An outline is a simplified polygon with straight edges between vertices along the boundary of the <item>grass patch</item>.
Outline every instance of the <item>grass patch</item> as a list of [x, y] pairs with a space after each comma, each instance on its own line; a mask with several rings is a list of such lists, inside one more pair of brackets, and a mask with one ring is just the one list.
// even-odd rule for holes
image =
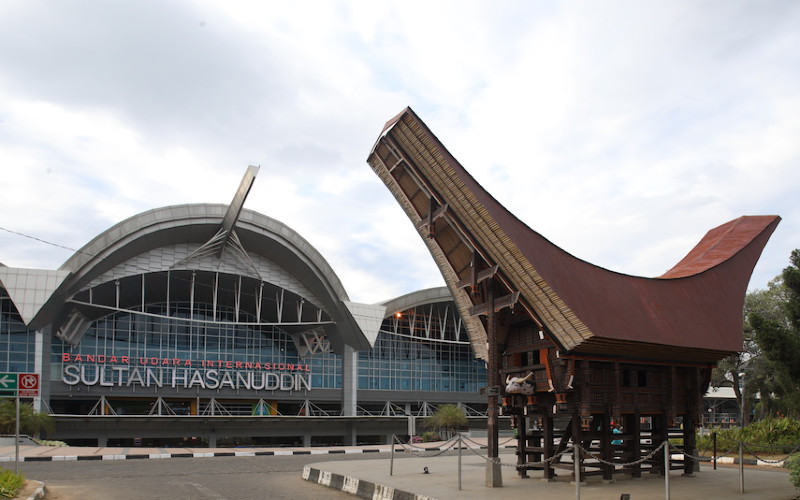
[[18, 491], [25, 483], [25, 477], [21, 474], [16, 474], [12, 471], [4, 469], [0, 471], [0, 497], [7, 498], [11, 498], [15, 497]]

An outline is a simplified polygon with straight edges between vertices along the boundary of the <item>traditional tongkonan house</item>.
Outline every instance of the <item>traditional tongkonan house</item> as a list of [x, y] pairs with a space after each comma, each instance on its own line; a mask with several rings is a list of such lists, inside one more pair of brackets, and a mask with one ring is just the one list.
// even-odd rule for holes
[[[521, 222], [478, 184], [409, 107], [386, 124], [367, 161], [391, 191], [424, 239], [460, 309], [476, 353], [487, 361], [489, 372], [488, 400], [489, 457], [498, 457], [497, 418], [500, 411], [510, 416], [517, 429], [518, 473], [524, 477], [529, 469], [544, 468], [544, 478], [554, 478], [554, 468], [572, 466], [556, 460], [541, 467], [530, 465], [566, 450], [569, 442], [576, 443], [610, 463], [630, 463], [644, 457], [680, 427], [685, 449], [693, 450], [703, 395], [708, 388], [711, 370], [719, 359], [742, 349], [742, 312], [746, 288], [754, 267], [780, 216], [743, 216], [713, 229], [676, 265], [660, 277], [644, 278], [609, 271], [570, 255]], [[616, 467], [582, 456], [580, 474], [600, 474], [610, 480]], [[647, 462], [625, 469], [636, 477], [645, 469], [664, 474], [662, 451]], [[498, 460], [488, 461], [487, 486], [502, 485]], [[691, 475], [694, 464], [688, 458], [678, 465]]]

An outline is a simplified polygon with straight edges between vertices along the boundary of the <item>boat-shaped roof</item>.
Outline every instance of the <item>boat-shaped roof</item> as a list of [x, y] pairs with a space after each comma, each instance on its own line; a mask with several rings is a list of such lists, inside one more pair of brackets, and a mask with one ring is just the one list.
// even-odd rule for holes
[[[547, 335], [565, 352], [595, 356], [695, 362], [713, 362], [742, 348], [742, 313], [745, 293], [753, 268], [781, 217], [775, 216], [744, 216], [710, 230], [688, 255], [664, 275], [651, 278], [628, 275], [607, 270], [569, 254], [523, 223], [496, 200], [462, 166], [409, 107], [387, 123], [367, 160], [398, 200], [426, 242], [464, 316], [470, 317], [476, 303], [462, 285], [472, 274], [471, 266], [476, 254], [490, 266], [497, 266], [496, 277], [510, 293], [519, 292], [518, 302]], [[486, 332], [473, 317], [468, 326], [477, 354], [485, 355]]]

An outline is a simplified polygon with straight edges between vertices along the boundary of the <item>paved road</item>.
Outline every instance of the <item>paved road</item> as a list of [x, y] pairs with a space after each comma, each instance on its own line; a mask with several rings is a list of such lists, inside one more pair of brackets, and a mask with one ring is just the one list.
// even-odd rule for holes
[[[214, 499], [237, 500], [270, 498], [275, 500], [290, 499], [326, 500], [331, 499], [348, 499], [352, 500], [353, 496], [304, 481], [301, 477], [304, 464], [321, 461], [321, 456], [302, 455], [298, 456], [276, 456], [156, 459], [99, 461], [23, 462], [19, 467], [27, 478], [45, 481], [48, 491], [47, 500], [144, 499]], [[337, 455], [335, 461], [345, 460], [386, 459], [389, 454], [376, 453], [368, 455]]]

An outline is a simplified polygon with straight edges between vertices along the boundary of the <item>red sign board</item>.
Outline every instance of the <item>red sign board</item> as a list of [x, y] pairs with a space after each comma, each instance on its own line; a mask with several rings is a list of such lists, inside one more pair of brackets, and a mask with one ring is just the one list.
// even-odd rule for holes
[[39, 374], [35, 373], [18, 373], [18, 392], [20, 397], [34, 397], [39, 396]]

